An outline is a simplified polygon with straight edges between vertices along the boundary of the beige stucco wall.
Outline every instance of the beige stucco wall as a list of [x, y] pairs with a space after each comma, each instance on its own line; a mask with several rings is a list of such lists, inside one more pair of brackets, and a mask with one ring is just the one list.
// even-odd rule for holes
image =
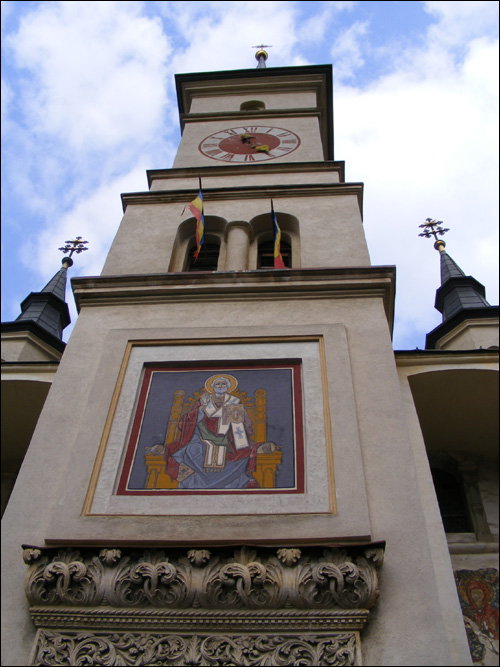
[[[392, 351], [390, 336], [382, 301], [378, 298], [317, 298], [313, 299], [271, 298], [256, 301], [240, 300], [141, 303], [83, 308], [73, 332], [3, 522], [4, 538], [3, 593], [6, 602], [3, 617], [5, 631], [4, 658], [8, 665], [25, 665], [34, 635], [23, 591], [25, 568], [21, 556], [20, 544], [43, 544], [53, 523], [54, 511], [64, 514], [70, 488], [76, 506], [81, 507], [82, 493], [89, 480], [117, 374], [116, 364], [110, 377], [99, 372], [105, 358], [121, 360], [122, 352], [113, 348], [114, 330], [137, 330], [134, 337], [143, 338], [149, 330], [154, 337], [190, 337], [230, 331], [241, 338], [279, 331], [288, 334], [323, 331], [328, 350], [328, 325], [345, 327], [346, 352], [342, 364], [327, 363], [338, 509], [342, 521], [356, 520], [360, 508], [345, 503], [349, 494], [366, 494], [372, 540], [386, 541], [386, 559], [381, 572], [381, 595], [363, 640], [364, 664], [378, 665], [469, 664], [466, 640], [456, 625], [457, 607], [443, 547], [438, 537], [428, 514], [429, 492], [422, 489], [421, 468], [410, 434]], [[124, 527], [135, 522], [129, 518], [67, 517], [68, 526], [82, 520], [86, 530], [101, 532], [104, 540], [123, 539]], [[342, 432], [337, 424], [351, 424], [341, 416], [350, 409], [346, 401], [344, 378], [352, 377], [352, 398], [360, 451], [352, 447], [354, 432]], [[297, 530], [297, 539], [305, 538], [304, 524], [295, 517], [284, 523], [290, 531]], [[277, 528], [282, 529], [283, 517], [276, 517], [276, 527], [269, 519], [264, 537], [273, 538]], [[363, 489], [350, 472], [361, 466], [365, 480]], [[296, 325], [272, 327], [271, 323], [292, 322]], [[334, 528], [325, 538], [337, 538]], [[240, 519], [233, 526], [232, 530], [241, 525]]]
[[9, 362], [48, 361], [52, 361], [60, 359], [61, 353], [50, 346], [36, 336], [28, 332], [6, 332], [2, 334], [1, 348], [2, 360]]
[[253, 100], [257, 100], [264, 103], [266, 110], [274, 109], [307, 108], [315, 108], [317, 104], [317, 100], [315, 92], [311, 91], [306, 91], [290, 93], [271, 93], [256, 89], [254, 93], [237, 94], [233, 95], [226, 92], [222, 92], [218, 94], [207, 95], [201, 94], [193, 98], [189, 111], [189, 113], [210, 113], [239, 111], [242, 104]]
[[464, 322], [437, 342], [436, 348], [446, 350], [461, 350], [486, 349], [499, 346], [499, 324], [498, 319], [479, 319], [477, 320], [471, 319]]

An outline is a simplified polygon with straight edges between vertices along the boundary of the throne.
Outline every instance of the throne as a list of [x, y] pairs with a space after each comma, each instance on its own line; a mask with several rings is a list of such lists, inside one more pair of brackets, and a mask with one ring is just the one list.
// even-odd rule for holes
[[[252, 422], [253, 428], [253, 441], [259, 444], [256, 459], [256, 470], [252, 473], [261, 488], [275, 488], [277, 467], [281, 464], [282, 456], [280, 446], [268, 441], [266, 437], [267, 427], [266, 415], [267, 393], [265, 389], [256, 389], [254, 396], [248, 396], [245, 391], [234, 390], [231, 394], [239, 398], [246, 410]], [[178, 485], [178, 480], [172, 480], [166, 471], [166, 462], [164, 456], [165, 446], [180, 438], [179, 421], [186, 412], [190, 411], [197, 400], [201, 397], [202, 391], [198, 391], [186, 398], [184, 390], [177, 390], [174, 395], [174, 399], [169, 418], [164, 444], [156, 444], [151, 447], [146, 447], [145, 459], [147, 470], [147, 475], [145, 489], [175, 489]]]

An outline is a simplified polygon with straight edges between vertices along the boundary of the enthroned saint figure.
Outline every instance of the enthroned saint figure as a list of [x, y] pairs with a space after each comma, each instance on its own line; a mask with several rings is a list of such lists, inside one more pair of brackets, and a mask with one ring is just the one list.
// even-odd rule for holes
[[209, 377], [205, 384], [206, 391], [188, 412], [179, 420], [180, 438], [165, 447], [166, 471], [173, 480], [177, 480], [179, 489], [234, 489], [255, 488], [259, 486], [252, 473], [255, 469], [258, 444], [252, 441], [252, 422], [240, 399], [231, 393], [237, 388], [237, 380], [232, 375], [220, 374]]

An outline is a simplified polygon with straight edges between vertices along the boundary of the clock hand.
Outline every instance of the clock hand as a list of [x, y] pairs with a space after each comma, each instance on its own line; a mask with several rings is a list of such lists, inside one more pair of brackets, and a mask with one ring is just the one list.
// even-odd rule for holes
[[247, 134], [241, 134], [240, 137], [241, 141], [245, 143], [248, 143], [251, 147], [260, 152], [269, 152], [269, 146], [264, 144], [260, 145], [256, 144], [254, 144], [251, 140], [256, 138], [254, 136]]

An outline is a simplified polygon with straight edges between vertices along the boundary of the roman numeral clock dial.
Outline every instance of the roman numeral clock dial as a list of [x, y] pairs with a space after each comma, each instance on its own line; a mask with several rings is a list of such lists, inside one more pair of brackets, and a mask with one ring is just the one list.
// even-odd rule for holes
[[300, 144], [300, 139], [296, 134], [286, 129], [266, 126], [242, 126], [229, 129], [221, 130], [205, 138], [199, 145], [200, 152], [209, 158], [226, 162], [239, 163], [261, 162], [285, 156], [295, 150]]

